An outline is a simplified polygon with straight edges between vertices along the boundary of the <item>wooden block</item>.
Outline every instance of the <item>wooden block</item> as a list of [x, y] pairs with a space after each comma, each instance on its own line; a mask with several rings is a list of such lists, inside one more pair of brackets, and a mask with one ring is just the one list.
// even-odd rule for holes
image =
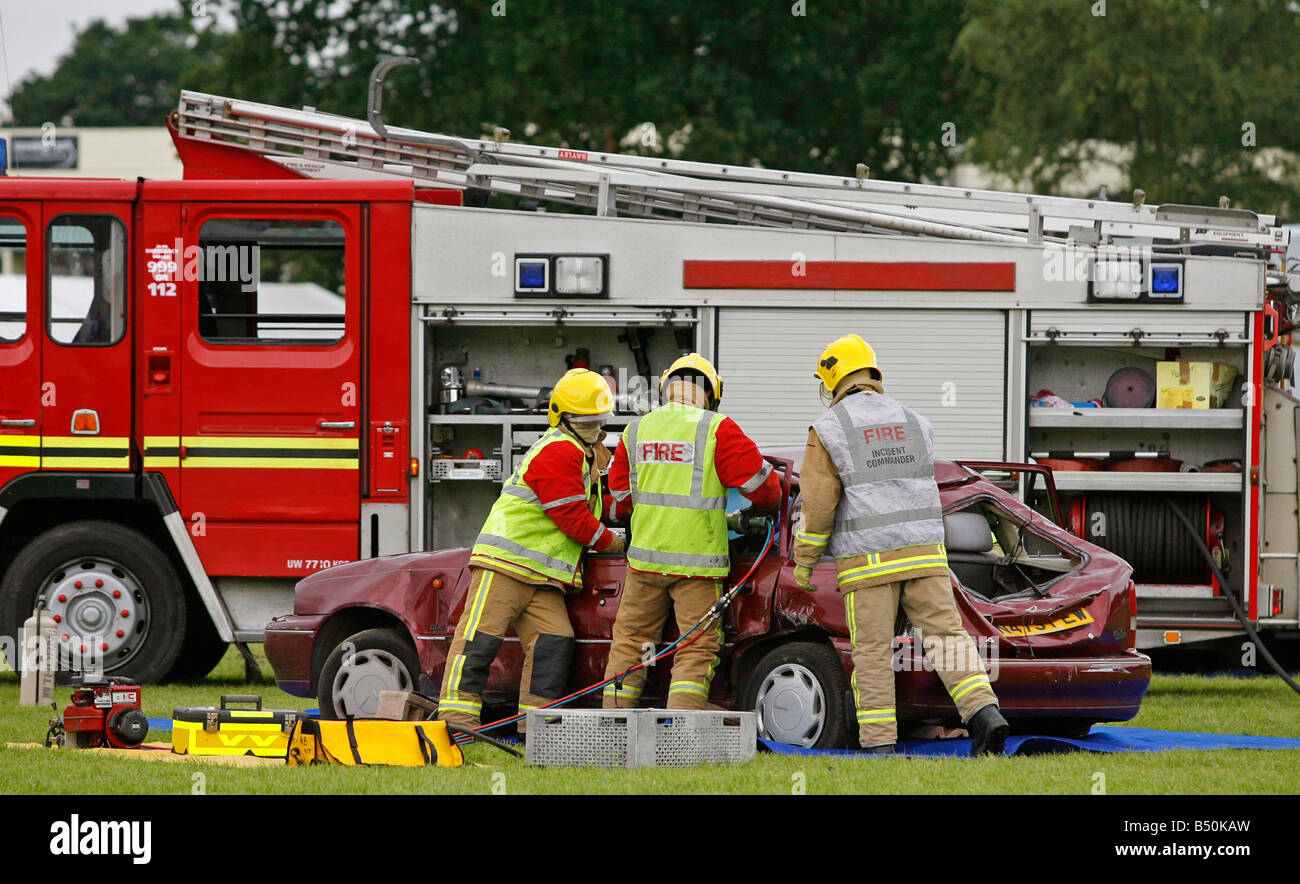
[[435, 703], [417, 694], [399, 691], [382, 691], [380, 693], [375, 717], [379, 719], [402, 721], [421, 721], [431, 718], [437, 709]]

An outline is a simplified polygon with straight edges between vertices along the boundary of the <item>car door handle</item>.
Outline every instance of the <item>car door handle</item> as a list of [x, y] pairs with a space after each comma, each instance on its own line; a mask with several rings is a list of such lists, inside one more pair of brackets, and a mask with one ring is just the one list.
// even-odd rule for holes
[[317, 422], [320, 429], [343, 430], [355, 429], [356, 425], [355, 421], [330, 421], [322, 420]]
[[0, 426], [5, 427], [34, 427], [36, 423], [35, 419], [4, 419], [0, 421]]

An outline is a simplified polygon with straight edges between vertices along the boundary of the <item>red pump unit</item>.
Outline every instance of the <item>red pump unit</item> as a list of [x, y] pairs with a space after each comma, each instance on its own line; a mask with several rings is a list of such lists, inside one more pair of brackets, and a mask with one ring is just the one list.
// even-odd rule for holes
[[136, 748], [143, 742], [149, 729], [148, 720], [141, 707], [141, 688], [127, 679], [84, 676], [74, 680], [72, 698], [63, 715], [63, 728], [67, 736], [66, 745], [75, 748]]

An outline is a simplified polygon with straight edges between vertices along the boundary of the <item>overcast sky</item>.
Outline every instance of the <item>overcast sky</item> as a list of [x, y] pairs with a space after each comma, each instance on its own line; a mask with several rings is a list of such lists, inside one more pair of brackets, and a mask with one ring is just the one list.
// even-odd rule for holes
[[7, 107], [10, 90], [29, 73], [50, 74], [54, 69], [58, 59], [71, 49], [75, 30], [83, 29], [90, 21], [101, 18], [118, 26], [128, 18], [145, 16], [178, 8], [177, 0], [0, 0], [0, 33], [4, 39], [0, 46], [0, 101]]

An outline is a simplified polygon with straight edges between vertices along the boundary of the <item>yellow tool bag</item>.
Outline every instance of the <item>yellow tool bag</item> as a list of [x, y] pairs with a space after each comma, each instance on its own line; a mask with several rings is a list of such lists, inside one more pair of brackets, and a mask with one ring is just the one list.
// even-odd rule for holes
[[363, 719], [331, 720], [306, 719], [297, 722], [289, 736], [287, 762], [291, 767], [321, 764], [457, 767], [463, 765], [464, 757], [460, 747], [453, 742], [446, 723], [442, 721], [400, 721]]

